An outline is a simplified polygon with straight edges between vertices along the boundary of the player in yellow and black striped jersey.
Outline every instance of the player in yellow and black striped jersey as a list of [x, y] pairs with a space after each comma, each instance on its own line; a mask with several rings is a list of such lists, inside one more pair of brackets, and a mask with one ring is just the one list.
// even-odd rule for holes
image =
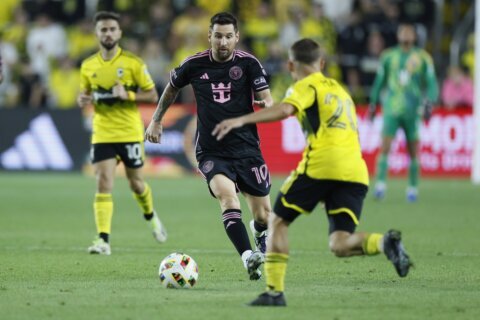
[[153, 81], [143, 61], [133, 54], [120, 48], [118, 44], [122, 34], [119, 23], [120, 17], [114, 12], [98, 12], [94, 18], [95, 30], [100, 46], [100, 51], [94, 55], [84, 60], [81, 67], [81, 90], [77, 100], [81, 108], [93, 102], [94, 109], [91, 156], [97, 178], [97, 190], [94, 203], [94, 211], [98, 237], [88, 249], [89, 253], [110, 255], [109, 236], [111, 232], [111, 222], [113, 211], [112, 191], [117, 159], [121, 160], [124, 164], [130, 187], [146, 219], [151, 225], [155, 238], [160, 242], [166, 241], [166, 232], [154, 209], [151, 189], [144, 181], [141, 174], [144, 158], [143, 136], [144, 132], [143, 123], [136, 102], [146, 102], [153, 103], [157, 101], [158, 95]]
[[296, 82], [279, 105], [240, 117], [224, 121], [218, 124], [212, 133], [220, 140], [231, 130], [252, 123], [276, 121], [295, 115], [306, 133], [307, 143], [302, 159], [296, 168], [282, 186], [274, 207], [274, 213], [269, 221], [269, 233], [265, 266], [267, 285], [267, 291], [249, 304], [254, 306], [261, 305], [285, 306], [286, 302], [283, 294], [288, 252], [287, 230], [289, 225], [301, 214], [309, 214], [319, 202], [324, 204], [329, 222], [329, 243], [331, 251], [338, 257], [345, 257], [357, 255], [372, 255], [382, 252], [391, 260], [400, 276], [406, 276], [411, 265], [410, 259], [403, 248], [400, 231], [391, 230], [384, 234], [374, 233], [355, 232], [368, 188], [368, 173], [366, 165], [362, 157], [358, 133], [355, 106], [350, 96], [335, 80], [325, 77], [321, 72], [325, 63], [319, 45], [311, 39], [303, 39], [294, 43], [289, 53], [289, 69]]

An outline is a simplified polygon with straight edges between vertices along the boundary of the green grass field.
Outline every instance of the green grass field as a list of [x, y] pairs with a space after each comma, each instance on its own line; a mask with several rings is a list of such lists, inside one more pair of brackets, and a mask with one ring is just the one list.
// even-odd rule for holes
[[[327, 223], [323, 212], [319, 208], [312, 216], [300, 218], [290, 229], [291, 250], [286, 283], [287, 308], [249, 308], [244, 305], [264, 290], [264, 281], [250, 282], [240, 260], [224, 232], [217, 203], [210, 197], [202, 179], [197, 177], [177, 179], [148, 179], [154, 191], [156, 206], [169, 232], [169, 241], [161, 246], [155, 243], [123, 178], [117, 180], [114, 192], [115, 210], [113, 223], [112, 256], [90, 256], [85, 252], [95, 233], [92, 204], [95, 182], [93, 178], [76, 175], [46, 174], [0, 174], [0, 319], [296, 319], [480, 319], [480, 251], [478, 210], [480, 190], [468, 181], [440, 180], [422, 181], [420, 202], [408, 205], [404, 199], [405, 180], [391, 180], [386, 200], [379, 204], [368, 197], [359, 229], [383, 232], [392, 226], [403, 231], [405, 245], [416, 265], [407, 278], [399, 278], [384, 256], [338, 259], [329, 253], [327, 242]], [[167, 290], [160, 286], [157, 273], [161, 259], [173, 251], [182, 251], [192, 256], [199, 264], [200, 272], [198, 285], [193, 290]], [[274, 179], [274, 195], [283, 179]], [[248, 222], [251, 216], [246, 210], [243, 221]]]

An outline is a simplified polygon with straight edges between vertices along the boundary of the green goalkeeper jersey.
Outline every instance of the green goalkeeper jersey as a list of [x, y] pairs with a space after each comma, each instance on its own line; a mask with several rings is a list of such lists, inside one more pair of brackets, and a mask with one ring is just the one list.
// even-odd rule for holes
[[438, 86], [432, 59], [426, 51], [415, 47], [406, 52], [398, 46], [393, 48], [385, 50], [381, 57], [380, 65], [371, 91], [370, 102], [374, 104], [378, 103], [382, 89], [386, 89], [384, 93], [381, 97], [381, 102], [384, 114], [396, 116], [418, 114], [418, 109], [422, 104], [423, 100], [426, 98], [433, 102], [437, 100], [438, 94]]

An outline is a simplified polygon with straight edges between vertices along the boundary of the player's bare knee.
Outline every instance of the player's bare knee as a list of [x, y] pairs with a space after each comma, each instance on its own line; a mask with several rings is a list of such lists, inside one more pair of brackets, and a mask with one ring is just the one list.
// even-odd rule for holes
[[228, 195], [218, 194], [216, 196], [219, 201], [222, 208], [227, 209], [236, 208], [240, 208], [240, 203], [238, 197], [235, 195]]

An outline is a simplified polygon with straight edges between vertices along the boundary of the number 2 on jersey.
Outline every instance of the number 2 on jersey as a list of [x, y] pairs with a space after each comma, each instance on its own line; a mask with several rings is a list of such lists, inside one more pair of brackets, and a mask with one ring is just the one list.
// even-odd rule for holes
[[337, 105], [333, 114], [327, 121], [327, 128], [337, 128], [346, 129], [347, 125], [345, 122], [339, 121], [340, 116], [341, 116], [345, 109], [346, 113], [349, 123], [351, 129], [355, 131], [357, 130], [353, 117], [353, 113], [355, 112], [355, 109], [351, 99], [346, 99], [342, 100], [336, 95], [328, 93], [325, 97], [324, 103], [328, 105], [332, 104], [335, 100]]

